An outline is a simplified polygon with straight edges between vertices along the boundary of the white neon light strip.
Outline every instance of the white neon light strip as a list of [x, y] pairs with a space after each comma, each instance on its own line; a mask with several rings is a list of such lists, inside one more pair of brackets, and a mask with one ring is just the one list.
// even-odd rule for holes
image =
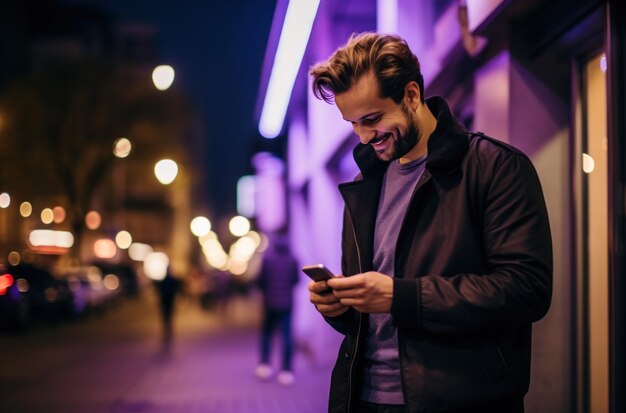
[[282, 129], [294, 84], [309, 38], [320, 0], [290, 0], [288, 6], [270, 76], [259, 123], [259, 132], [266, 138], [271, 139], [277, 137]]
[[377, 31], [385, 33], [396, 33], [398, 29], [398, 0], [377, 0]]

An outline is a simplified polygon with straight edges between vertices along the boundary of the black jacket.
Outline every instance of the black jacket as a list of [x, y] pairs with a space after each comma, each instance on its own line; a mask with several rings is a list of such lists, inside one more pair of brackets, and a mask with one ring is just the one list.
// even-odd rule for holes
[[[480, 134], [469, 133], [451, 114], [445, 100], [437, 97], [427, 100], [427, 105], [437, 120], [437, 126], [429, 140], [426, 170], [417, 184], [406, 213], [396, 247], [394, 293], [391, 312], [394, 324], [397, 328], [402, 382], [407, 412], [462, 412], [466, 411], [499, 412], [513, 411], [512, 405], [521, 406], [529, 384], [531, 340], [531, 324], [545, 315], [550, 305], [552, 286], [552, 250], [548, 218], [539, 179], [529, 159], [515, 148]], [[346, 204], [342, 242], [342, 271], [345, 276], [372, 270], [374, 227], [382, 179], [388, 163], [378, 160], [371, 147], [359, 144], [355, 149], [355, 158], [362, 172], [360, 179], [338, 186]], [[368, 322], [368, 315], [350, 310], [340, 316], [326, 319], [334, 328], [345, 335], [332, 376], [329, 412], [353, 412], [359, 396], [360, 360]]]

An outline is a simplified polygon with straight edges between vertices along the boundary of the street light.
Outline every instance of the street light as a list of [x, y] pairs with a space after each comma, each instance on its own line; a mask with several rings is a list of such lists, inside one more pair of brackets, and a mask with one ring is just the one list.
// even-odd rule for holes
[[117, 139], [114, 143], [114, 147], [113, 152], [116, 157], [120, 158], [124, 158], [128, 156], [132, 150], [132, 144], [130, 140], [124, 137]]
[[178, 174], [178, 166], [176, 162], [170, 159], [164, 159], [159, 161], [155, 164], [154, 171], [156, 177], [161, 184], [167, 185], [173, 182]]
[[175, 75], [175, 71], [171, 66], [167, 65], [159, 65], [153, 70], [152, 75], [152, 79], [154, 84], [157, 89], [163, 91], [168, 89], [172, 84], [174, 80]]
[[94, 230], [100, 227], [101, 223], [101, 215], [96, 211], [91, 211], [86, 214], [85, 219], [85, 223], [87, 227], [91, 230]]
[[229, 222], [229, 229], [232, 235], [240, 237], [248, 233], [250, 229], [250, 223], [248, 219], [242, 216], [234, 216]]
[[114, 241], [106, 238], [102, 238], [104, 239], [99, 239], [95, 241], [94, 246], [94, 253], [98, 258], [109, 259], [114, 257], [117, 253], [117, 247]]
[[11, 199], [9, 194], [5, 192], [5, 193], [0, 194], [0, 208], [6, 208], [10, 205]]
[[118, 248], [123, 249], [127, 249], [131, 246], [132, 242], [132, 238], [131, 234], [127, 231], [124, 230], [117, 233], [115, 238], [115, 242]]
[[169, 258], [165, 253], [161, 252], [150, 252], [145, 258], [143, 267], [145, 275], [150, 279], [158, 281], [164, 279], [167, 273], [167, 269], [169, 264]]
[[66, 209], [61, 206], [56, 206], [52, 209], [53, 213], [53, 222], [57, 224], [61, 223], [65, 220], [66, 216]]
[[42, 223], [46, 224], [50, 224], [53, 222], [54, 218], [54, 213], [52, 209], [50, 208], [44, 208], [41, 212], [40, 216]]
[[129, 247], [128, 254], [131, 259], [135, 261], [144, 261], [148, 254], [152, 253], [153, 249], [150, 245], [142, 243], [133, 242]]
[[29, 217], [32, 213], [32, 206], [30, 203], [30, 202], [25, 201], [20, 204], [20, 213], [22, 217]]
[[211, 229], [211, 223], [207, 218], [202, 216], [198, 216], [191, 221], [190, 226], [191, 231], [194, 235], [198, 237], [202, 237], [208, 235]]

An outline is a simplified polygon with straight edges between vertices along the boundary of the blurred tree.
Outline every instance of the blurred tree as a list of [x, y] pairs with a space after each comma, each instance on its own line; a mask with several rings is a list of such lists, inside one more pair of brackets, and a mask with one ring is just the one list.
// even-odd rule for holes
[[115, 179], [109, 174], [117, 159], [113, 153], [113, 142], [124, 135], [132, 139], [134, 156], [123, 161], [152, 161], [160, 153], [177, 154], [181, 157], [182, 139], [190, 122], [190, 109], [185, 99], [174, 90], [159, 92], [151, 85], [149, 69], [119, 65], [97, 58], [83, 57], [51, 61], [33, 71], [31, 75], [13, 83], [0, 98], [3, 116], [3, 124], [0, 130], [0, 178], [5, 188], [23, 199], [56, 200], [67, 204], [69, 226], [75, 237], [74, 252], [75, 257], [85, 228], [84, 218], [100, 191], [108, 186], [103, 185], [106, 179]]

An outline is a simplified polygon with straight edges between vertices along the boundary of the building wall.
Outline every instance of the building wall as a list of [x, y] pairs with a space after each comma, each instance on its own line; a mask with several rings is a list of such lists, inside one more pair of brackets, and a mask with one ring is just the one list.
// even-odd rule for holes
[[538, 173], [543, 189], [549, 216], [553, 240], [554, 268], [553, 294], [551, 307], [546, 317], [535, 324], [533, 331], [533, 354], [531, 370], [531, 386], [526, 401], [526, 412], [565, 412], [569, 410], [572, 348], [571, 338], [572, 274], [569, 258], [571, 254], [570, 237], [569, 189], [570, 185], [569, 166], [569, 106], [532, 75], [509, 51], [504, 50], [480, 67], [475, 73], [474, 114], [474, 128], [516, 147], [529, 156]]

